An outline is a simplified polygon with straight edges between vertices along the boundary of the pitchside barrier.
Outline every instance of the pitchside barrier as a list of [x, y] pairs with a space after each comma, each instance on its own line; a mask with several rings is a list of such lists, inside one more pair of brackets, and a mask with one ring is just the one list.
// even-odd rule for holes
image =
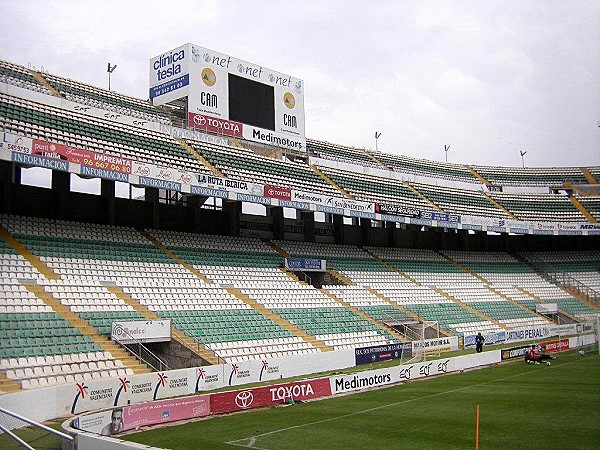
[[[137, 412], [138, 405], [153, 401], [205, 393], [219, 388], [240, 386], [260, 382], [271, 381], [323, 372], [339, 371], [356, 365], [356, 350], [349, 349], [320, 354], [296, 355], [286, 358], [244, 362], [214, 366], [208, 366], [137, 375], [106, 380], [92, 380], [0, 395], [0, 406], [39, 422], [81, 413], [121, 407]], [[495, 363], [501, 360], [500, 349], [476, 354], [410, 363], [402, 362], [397, 366], [388, 369], [370, 370], [350, 375], [342, 375], [328, 379], [332, 395], [446, 373], [477, 366]], [[231, 403], [242, 402], [244, 408], [255, 403], [248, 398], [237, 398], [239, 392], [251, 393], [254, 399], [254, 390], [243, 389], [227, 400], [225, 393], [219, 402], [212, 393], [208, 405], [186, 403], [185, 407], [204, 414], [227, 411]], [[295, 390], [287, 391], [288, 387], [298, 385], [288, 383], [277, 387], [278, 391], [269, 391], [273, 386], [266, 387], [268, 394], [259, 405], [281, 402], [285, 399], [302, 400], [302, 396], [296, 396]], [[596, 343], [596, 334], [568, 338], [568, 349]], [[315, 395], [324, 396], [329, 392], [321, 386], [317, 389], [311, 385]]]
[[[114, 437], [98, 436], [106, 431], [111, 421], [112, 415], [116, 409], [122, 417], [120, 428], [123, 432], [149, 426], [259, 408], [312, 400], [392, 385], [408, 381], [422, 379], [492, 364], [505, 360], [522, 357], [529, 345], [521, 345], [515, 347], [453, 357], [402, 364], [392, 367], [286, 383], [239, 389], [143, 403], [89, 413], [81, 414], [64, 422], [63, 429], [73, 436], [76, 444], [85, 441], [89, 448], [140, 448], [130, 446], [128, 442], [121, 441]], [[549, 352], [557, 352], [584, 345], [596, 344], [596, 335], [590, 335], [544, 340], [538, 342]], [[401, 350], [401, 348], [384, 348], [378, 346], [371, 352], [355, 352], [356, 356]], [[431, 345], [449, 345], [445, 342], [432, 342]], [[106, 444], [111, 441], [118, 446], [112, 447]]]
[[[117, 409], [122, 419], [121, 429], [123, 432], [141, 427], [240, 411], [279, 405], [291, 402], [307, 401], [369, 389], [383, 387], [407, 381], [425, 378], [500, 362], [500, 350], [402, 365], [392, 367], [293, 382], [226, 391], [216, 393], [195, 395], [187, 397], [124, 406]], [[78, 415], [75, 419], [70, 419], [63, 425], [68, 432], [75, 435], [81, 431], [99, 434], [103, 432], [111, 422], [112, 409]]]

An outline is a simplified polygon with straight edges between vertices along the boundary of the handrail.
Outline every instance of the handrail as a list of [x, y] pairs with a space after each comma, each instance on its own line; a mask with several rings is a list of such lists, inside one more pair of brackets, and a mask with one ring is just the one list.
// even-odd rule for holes
[[[118, 340], [113, 341], [117, 343], [123, 347], [128, 351], [133, 354], [136, 358], [149, 366], [156, 371], [170, 370], [169, 365], [161, 359], [149, 349], [140, 341], [133, 336], [128, 333], [125, 329], [122, 329], [123, 335], [129, 340], [135, 341], [131, 344], [125, 344]], [[154, 360], [154, 364], [146, 359], [144, 356], [144, 353], [152, 359]], [[138, 349], [138, 353], [133, 349], [136, 345]], [[154, 366], [157, 365], [158, 367]]]
[[[59, 436], [59, 437], [68, 441], [73, 442], [73, 437], [35, 421], [27, 418], [21, 415], [8, 410], [0, 406], [0, 412], [34, 426], [45, 431], [53, 434]], [[21, 444], [27, 448], [32, 448], [6, 428], [0, 425], [0, 429]]]
[[600, 303], [600, 293], [592, 288], [583, 283], [567, 273], [559, 270], [547, 262], [529, 253], [525, 259], [540, 273], [548, 277], [550, 281], [560, 287], [575, 288], [586, 296], [587, 299], [595, 302]]

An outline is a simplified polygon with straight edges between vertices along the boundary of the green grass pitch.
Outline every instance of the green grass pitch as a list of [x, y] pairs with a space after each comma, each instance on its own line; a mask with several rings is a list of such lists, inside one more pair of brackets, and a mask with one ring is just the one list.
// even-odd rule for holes
[[243, 447], [257, 449], [475, 449], [476, 404], [480, 404], [479, 449], [600, 449], [600, 358], [597, 352], [589, 351], [584, 357], [571, 350], [562, 354], [550, 365], [526, 365], [522, 361], [425, 380], [411, 382], [388, 388], [284, 407], [278, 407], [235, 414], [174, 426], [163, 427], [129, 435], [125, 439], [159, 447], [175, 449], [231, 449]]
[[[550, 367], [543, 365], [531, 366], [519, 361], [431, 379], [411, 382], [397, 386], [290, 406], [256, 410], [147, 430], [124, 436], [124, 439], [159, 447], [182, 450], [190, 449], [234, 449], [242, 447], [267, 450], [284, 449], [449, 449], [475, 449], [475, 405], [480, 404], [480, 423], [479, 448], [483, 450], [500, 449], [600, 449], [600, 358], [596, 348], [581, 356], [575, 351], [563, 352]], [[58, 438], [36, 430], [23, 429], [16, 432], [37, 449], [57, 450], [62, 448]], [[0, 449], [21, 448], [1, 434]], [[59, 420], [52, 425], [58, 428]]]

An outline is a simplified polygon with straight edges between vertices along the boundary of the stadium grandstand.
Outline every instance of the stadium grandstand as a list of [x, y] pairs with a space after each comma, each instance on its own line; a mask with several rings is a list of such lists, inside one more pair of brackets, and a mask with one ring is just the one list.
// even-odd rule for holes
[[[600, 167], [517, 168], [445, 163], [306, 139], [304, 148], [287, 148], [189, 126], [180, 105], [155, 106], [150, 102], [0, 60], [0, 120], [3, 138], [0, 144], [0, 340], [0, 390], [1, 394], [119, 379], [168, 370], [282, 360], [300, 356], [307, 358], [341, 350], [412, 342], [425, 324], [434, 324], [422, 338], [457, 337], [461, 346], [466, 336], [481, 332], [495, 334], [517, 329], [593, 323], [600, 312]], [[115, 322], [169, 322], [169, 341], [124, 343], [112, 338]], [[76, 192], [71, 187], [78, 180], [97, 180], [95, 193]], [[35, 171], [49, 180], [49, 189], [22, 182]], [[557, 305], [550, 313], [539, 306]]]

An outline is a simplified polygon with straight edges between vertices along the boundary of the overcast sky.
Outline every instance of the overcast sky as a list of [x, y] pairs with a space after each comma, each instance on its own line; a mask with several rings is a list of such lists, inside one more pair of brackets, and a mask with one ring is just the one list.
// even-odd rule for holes
[[375, 147], [374, 131], [381, 132], [378, 150], [421, 158], [444, 161], [444, 144], [450, 145], [448, 162], [488, 165], [521, 166], [519, 151], [526, 149], [525, 166], [600, 166], [600, 1], [511, 0], [491, 1], [241, 1], [66, 1], [0, 0], [0, 58], [17, 64], [28, 65], [104, 88], [108, 87], [107, 62], [118, 65], [111, 78], [112, 90], [144, 99], [148, 98], [148, 66], [151, 57], [189, 42], [305, 80], [306, 137], [371, 149]]

